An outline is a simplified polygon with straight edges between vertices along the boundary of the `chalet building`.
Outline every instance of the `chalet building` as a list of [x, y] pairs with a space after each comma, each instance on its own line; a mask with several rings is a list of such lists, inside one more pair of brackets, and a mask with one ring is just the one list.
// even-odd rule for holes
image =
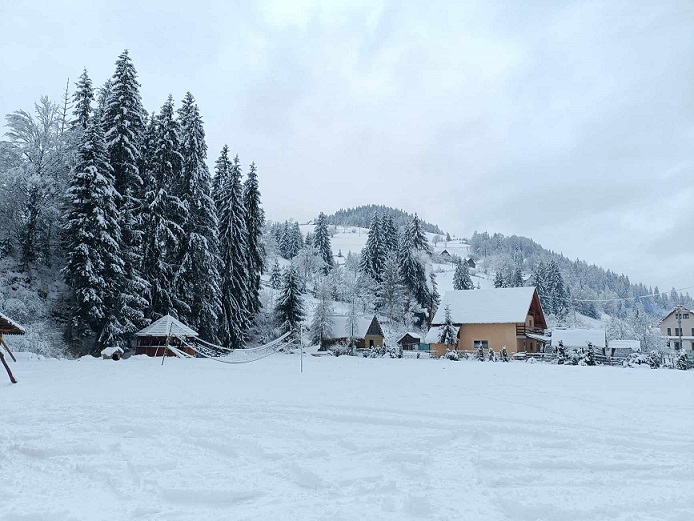
[[384, 346], [384, 335], [380, 323], [375, 315], [372, 319], [364, 318], [357, 318], [353, 333], [352, 326], [348, 317], [340, 316], [335, 316], [333, 320], [332, 334], [327, 337], [325, 345], [344, 344], [348, 344], [353, 334], [357, 348], [362, 349], [373, 347], [380, 347]]
[[419, 350], [419, 345], [422, 341], [422, 335], [418, 333], [410, 332], [406, 332], [401, 338], [397, 340], [397, 344], [404, 350], [409, 351], [413, 351]]
[[192, 356], [196, 355], [195, 351], [183, 344], [187, 343], [191, 344], [195, 342], [198, 337], [198, 333], [175, 318], [167, 314], [140, 331], [136, 333], [136, 347], [135, 354], [144, 354], [150, 356], [175, 356], [173, 352], [166, 349], [167, 345], [173, 346], [182, 351]]
[[694, 352], [694, 311], [686, 308], [682, 306], [678, 306], [670, 311], [660, 322], [660, 326], [661, 336], [665, 337], [669, 347], [678, 350], [683, 347], [688, 353]]
[[606, 333], [604, 330], [590, 329], [553, 329], [551, 335], [551, 347], [556, 350], [561, 341], [564, 348], [571, 350], [587, 349], [589, 342], [597, 352], [603, 352], [607, 348]]
[[25, 331], [24, 328], [5, 315], [0, 312], [0, 362], [5, 369], [12, 383], [17, 383], [8, 365], [4, 356], [3, 349], [7, 352], [12, 360], [16, 363], [16, 359], [5, 340], [4, 336], [17, 335], [24, 335]]
[[448, 346], [438, 343], [439, 327], [445, 323], [445, 308], [449, 306], [453, 323], [458, 329], [457, 350], [462, 351], [476, 350], [481, 347], [486, 350], [491, 348], [498, 352], [505, 345], [509, 355], [518, 352], [539, 352], [548, 339], [543, 335], [547, 326], [538, 294], [534, 287], [518, 287], [472, 290], [450, 291], [445, 294], [432, 322], [432, 328], [424, 341], [436, 340], [430, 343], [430, 350], [433, 355], [444, 355]]
[[472, 258], [468, 258], [466, 262], [469, 268], [473, 269], [476, 268], [476, 264], [474, 260]]

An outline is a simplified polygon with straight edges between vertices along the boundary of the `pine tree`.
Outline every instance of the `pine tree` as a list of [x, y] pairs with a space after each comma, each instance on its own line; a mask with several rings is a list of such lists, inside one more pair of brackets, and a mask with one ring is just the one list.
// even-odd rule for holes
[[243, 198], [246, 220], [246, 228], [248, 236], [248, 271], [250, 279], [248, 300], [249, 304], [249, 312], [253, 317], [260, 309], [260, 291], [261, 275], [264, 271], [265, 251], [262, 239], [265, 217], [260, 201], [260, 195], [256, 168], [255, 163], [251, 163], [248, 175], [243, 187]]
[[506, 346], [502, 346], [500, 353], [500, 357], [503, 362], [509, 362], [509, 358]]
[[512, 282], [512, 287], [522, 287], [524, 282], [523, 280], [522, 273], [520, 267], [516, 267], [516, 268], [513, 275]]
[[402, 280], [410, 295], [422, 309], [428, 310], [432, 308], [433, 295], [430, 287], [430, 281], [427, 275], [427, 266], [430, 262], [430, 249], [416, 214], [402, 235], [400, 249], [400, 268]]
[[[471, 278], [468, 266], [466, 262], [459, 259], [456, 264], [456, 268], [454, 274], [453, 280], [453, 284], [454, 290], [470, 290], [474, 289], [474, 285]], [[496, 279], [495, 281], [495, 287], [496, 285]]]
[[311, 324], [311, 343], [319, 345], [320, 349], [325, 349], [326, 341], [333, 335], [334, 319], [334, 313], [332, 299], [332, 291], [326, 280], [320, 282], [317, 293], [318, 303], [315, 310]]
[[94, 99], [94, 93], [91, 80], [89, 77], [85, 68], [76, 85], [76, 90], [73, 96], [74, 108], [73, 112], [74, 118], [72, 122], [72, 127], [86, 130], [90, 120], [92, 109], [91, 104]]
[[381, 282], [383, 274], [383, 268], [385, 260], [386, 252], [382, 230], [382, 225], [378, 214], [374, 214], [369, 231], [367, 240], [361, 254], [361, 262], [360, 269], [374, 279], [377, 283]]
[[298, 340], [298, 333], [299, 325], [304, 317], [304, 311], [300, 288], [300, 280], [295, 268], [291, 265], [285, 272], [283, 278], [280, 298], [279, 298], [275, 309], [277, 320], [283, 332], [292, 332], [292, 337]]
[[381, 233], [383, 245], [383, 248], [386, 254], [392, 253], [394, 254], [398, 252], [399, 240], [399, 235], [391, 216], [385, 215], [381, 222]]
[[457, 332], [455, 327], [452, 322], [450, 306], [446, 304], [445, 311], [445, 315], [444, 323], [441, 327], [439, 331], [439, 343], [446, 345], [448, 350], [449, 346], [453, 346], [457, 344]]
[[156, 120], [155, 129], [149, 128], [143, 143], [153, 142], [154, 147], [143, 160], [143, 168], [149, 169], [145, 172], [146, 183], [144, 223], [144, 240], [142, 272], [149, 285], [150, 318], [155, 319], [167, 314], [175, 315], [187, 322], [190, 309], [187, 301], [177, 295], [175, 284], [175, 277], [178, 271], [179, 254], [184, 233], [183, 226], [188, 216], [186, 207], [176, 194], [181, 193], [182, 161], [179, 139], [180, 128], [174, 117], [173, 97], [169, 96]]
[[117, 209], [119, 195], [115, 189], [112, 171], [108, 159], [103, 132], [98, 122], [88, 125], [81, 139], [78, 151], [78, 162], [73, 173], [68, 190], [69, 209], [66, 215], [67, 225], [67, 264], [64, 270], [65, 279], [72, 292], [74, 304], [71, 325], [73, 336], [80, 337], [95, 333], [97, 337], [93, 353], [95, 354], [104, 346], [113, 344], [119, 341], [123, 328], [120, 319], [119, 286], [114, 283], [123, 277], [124, 267], [120, 249], [120, 232]]
[[142, 228], [138, 213], [140, 209], [143, 184], [139, 169], [142, 141], [145, 128], [145, 113], [141, 103], [136, 71], [126, 49], [118, 58], [107, 98], [103, 116], [103, 124], [107, 130], [105, 136], [114, 177], [116, 190], [120, 196], [118, 208], [119, 221], [121, 232], [121, 250], [124, 263], [124, 276], [117, 282], [120, 296], [120, 309], [124, 335], [129, 335], [145, 323], [144, 310], [148, 304], [144, 296], [149, 286], [140, 273], [141, 261], [140, 252], [142, 241]]
[[186, 299], [189, 303], [188, 322], [203, 337], [215, 342], [228, 337], [226, 322], [222, 320], [222, 297], [217, 213], [215, 203], [211, 195], [212, 180], [206, 163], [207, 149], [202, 119], [193, 95], [188, 91], [178, 112], [180, 131], [180, 147], [182, 158], [182, 176], [180, 185], [179, 198], [184, 207], [183, 236], [178, 251], [178, 270], [176, 276], [176, 291], [180, 299]]
[[503, 288], [505, 284], [504, 278], [502, 273], [500, 272], [502, 271], [497, 271], [495, 275], [494, 283], [494, 287], [497, 288]]
[[497, 360], [496, 354], [495, 353], [492, 347], [490, 345], [488, 353], [488, 361], [492, 362], [496, 362]]
[[241, 180], [241, 170], [237, 155], [232, 164], [228, 158], [228, 147], [225, 145], [217, 162], [217, 168], [228, 168], [228, 171], [218, 170], [217, 174], [225, 183], [220, 189], [219, 239], [220, 239], [223, 308], [229, 333], [228, 342], [235, 348], [242, 347], [246, 333], [250, 325], [250, 317], [248, 300], [249, 288], [247, 232]]
[[321, 212], [317, 220], [314, 232], [313, 245], [324, 262], [324, 273], [327, 274], [333, 267], [333, 258], [328, 228], [325, 214]]
[[282, 280], [282, 272], [279, 264], [276, 259], [272, 268], [269, 282], [271, 287], [276, 290], [280, 289]]
[[396, 253], [390, 253], [386, 257], [383, 269], [382, 279], [378, 286], [377, 295], [377, 305], [388, 317], [392, 321], [399, 320], [402, 316], [402, 300], [404, 296], [405, 289], [402, 282], [398, 260]]

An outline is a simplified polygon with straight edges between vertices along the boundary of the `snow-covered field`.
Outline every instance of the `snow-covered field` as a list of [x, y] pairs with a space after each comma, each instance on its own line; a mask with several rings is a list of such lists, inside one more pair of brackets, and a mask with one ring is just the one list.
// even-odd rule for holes
[[445, 361], [304, 357], [304, 374], [299, 374], [298, 355], [278, 355], [247, 365], [225, 365], [207, 360], [156, 360], [139, 357], [117, 362], [88, 359], [73, 361], [22, 361], [12, 365], [20, 384], [10, 385], [0, 373], [0, 520], [271, 520], [275, 519], [370, 520], [694, 520], [694, 372]]

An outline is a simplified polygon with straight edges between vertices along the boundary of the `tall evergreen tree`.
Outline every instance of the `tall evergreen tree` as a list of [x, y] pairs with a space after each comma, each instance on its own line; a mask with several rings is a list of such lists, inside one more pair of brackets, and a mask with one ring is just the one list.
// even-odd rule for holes
[[431, 251], [418, 219], [415, 214], [401, 238], [400, 253], [400, 268], [402, 280], [410, 295], [420, 307], [426, 310], [431, 310], [433, 299], [432, 291], [427, 273], [427, 266], [430, 262]]
[[385, 247], [381, 221], [378, 214], [375, 213], [373, 217], [369, 231], [367, 240], [361, 254], [361, 262], [360, 269], [371, 277], [379, 284], [382, 280], [386, 251]]
[[[242, 346], [250, 324], [250, 317], [248, 301], [249, 285], [248, 262], [247, 257], [248, 249], [245, 211], [243, 205], [243, 195], [240, 164], [237, 155], [232, 163], [228, 158], [228, 147], [225, 145], [217, 162], [217, 174], [225, 182], [220, 189], [219, 237], [221, 254], [222, 298], [225, 318], [229, 333], [228, 341], [235, 349]], [[228, 167], [228, 172], [222, 169]]]
[[392, 218], [390, 215], [385, 215], [381, 222], [381, 231], [383, 246], [386, 254], [393, 253], [397, 253], [399, 244], [399, 235]]
[[474, 289], [474, 285], [471, 278], [468, 266], [466, 262], [462, 260], [458, 260], [456, 264], [456, 268], [454, 273], [453, 282], [453, 286], [454, 290], [470, 290]]
[[76, 85], [76, 90], [73, 96], [74, 108], [73, 112], [74, 118], [72, 122], [72, 127], [86, 130], [90, 120], [92, 111], [91, 103], [94, 101], [94, 92], [91, 79], [89, 77], [86, 69], [84, 69]]
[[282, 271], [279, 264], [276, 259], [271, 270], [270, 280], [269, 280], [271, 288], [277, 290], [281, 288], [282, 278]]
[[243, 187], [243, 202], [244, 206], [248, 239], [248, 254], [249, 294], [248, 299], [250, 312], [253, 317], [260, 309], [260, 293], [261, 275], [264, 271], [265, 257], [265, 251], [262, 239], [263, 231], [265, 224], [265, 215], [261, 206], [256, 165], [251, 163], [248, 175]]
[[292, 338], [298, 339], [299, 325], [304, 317], [304, 310], [301, 295], [301, 283], [300, 278], [294, 266], [291, 266], [285, 270], [283, 277], [281, 292], [275, 310], [277, 320], [283, 332], [292, 332]]
[[402, 317], [402, 302], [405, 290], [400, 273], [400, 269], [396, 253], [390, 253], [386, 257], [383, 269], [382, 279], [378, 286], [377, 295], [377, 307], [392, 321], [400, 320]]
[[209, 170], [206, 164], [207, 152], [203, 122], [193, 96], [189, 91], [185, 96], [178, 112], [180, 131], [180, 148], [182, 156], [182, 176], [179, 197], [185, 209], [183, 225], [183, 237], [178, 250], [178, 271], [176, 275], [176, 289], [180, 298], [188, 301], [190, 306], [189, 323], [196, 328], [202, 337], [216, 342], [228, 336], [225, 322], [221, 320], [222, 310], [222, 290], [220, 282], [220, 265], [217, 212], [215, 203], [211, 195], [212, 182]]
[[313, 245], [324, 262], [324, 273], [328, 273], [333, 268], [333, 258], [329, 232], [325, 214], [321, 212], [317, 220], [314, 232], [313, 241]]
[[103, 116], [103, 123], [106, 129], [106, 139], [110, 161], [115, 181], [115, 187], [120, 196], [118, 208], [119, 222], [122, 236], [121, 249], [124, 262], [124, 276], [118, 281], [123, 330], [126, 337], [145, 323], [144, 311], [148, 303], [143, 296], [147, 290], [147, 283], [140, 274], [141, 261], [140, 252], [142, 241], [142, 224], [138, 216], [141, 204], [142, 188], [143, 184], [139, 169], [142, 142], [145, 126], [145, 112], [142, 108], [136, 71], [126, 49], [119, 57], [111, 83]]
[[153, 138], [147, 136], [143, 143], [151, 138], [154, 143], [153, 156], [142, 162], [152, 169], [146, 172], [146, 179], [144, 237], [142, 272], [149, 284], [150, 316], [154, 319], [170, 313], [187, 322], [190, 309], [186, 300], [179, 298], [175, 286], [175, 276], [178, 270], [179, 251], [184, 232], [183, 225], [187, 216], [187, 209], [178, 196], [182, 173], [182, 157], [180, 151], [179, 135], [180, 129], [174, 117], [173, 97], [169, 96], [157, 119]]
[[[497, 271], [495, 275], [494, 282], [494, 287], [497, 288], [501, 288], [505, 287], [505, 282], [504, 277], [501, 271]], [[457, 273], [457, 268], [456, 271]]]
[[520, 267], [516, 267], [513, 274], [512, 285], [512, 287], [522, 287], [524, 282], [522, 274], [521, 269]]
[[72, 314], [71, 328], [73, 337], [82, 337], [93, 333], [97, 336], [93, 352], [98, 352], [102, 347], [119, 341], [123, 326], [119, 319], [120, 309], [118, 281], [124, 276], [124, 265], [120, 249], [120, 231], [117, 208], [119, 196], [114, 186], [114, 180], [107, 153], [103, 132], [99, 124], [95, 122], [88, 125], [81, 139], [78, 151], [78, 162], [73, 173], [68, 190], [69, 209], [66, 216], [67, 224], [67, 264], [64, 270], [65, 278], [72, 292], [74, 307]]

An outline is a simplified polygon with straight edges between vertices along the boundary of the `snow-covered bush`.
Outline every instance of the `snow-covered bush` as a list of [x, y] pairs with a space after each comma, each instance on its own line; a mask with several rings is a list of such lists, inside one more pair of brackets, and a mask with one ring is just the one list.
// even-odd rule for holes
[[[334, 356], [349, 355], [354, 355], [355, 351], [354, 347], [347, 344], [342, 343], [338, 343], [333, 345], [328, 348], [328, 351], [332, 353]], [[366, 357], [366, 352], [365, 355]]]
[[509, 362], [509, 358], [506, 346], [502, 346], [500, 354], [501, 361], [505, 362]]
[[681, 350], [678, 357], [677, 358], [676, 364], [676, 368], [680, 370], [687, 370], [688, 368], [689, 362], [685, 349], [681, 349]]
[[497, 361], [496, 354], [493, 349], [494, 348], [490, 347], [488, 353], [488, 361], [492, 362], [496, 362]]
[[482, 347], [480, 346], [477, 351], [477, 359], [480, 361], [484, 361], [484, 351]]
[[445, 355], [445, 359], [446, 358], [450, 360], [457, 361], [461, 360], [458, 352], [454, 350], [447, 350]]

